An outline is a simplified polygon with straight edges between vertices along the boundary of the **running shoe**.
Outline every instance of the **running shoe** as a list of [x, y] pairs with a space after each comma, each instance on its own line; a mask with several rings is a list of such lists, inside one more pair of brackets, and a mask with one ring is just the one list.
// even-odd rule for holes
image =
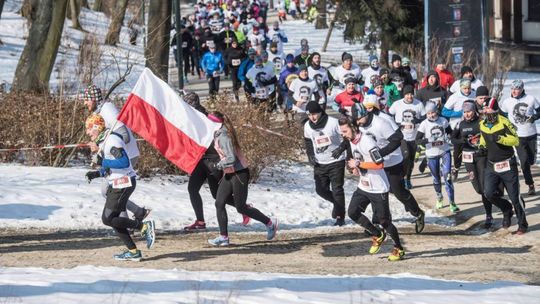
[[513, 211], [512, 210], [508, 210], [510, 211], [504, 213], [503, 215], [502, 228], [506, 229], [510, 227], [511, 225], [511, 219], [513, 215]]
[[418, 215], [415, 221], [415, 231], [418, 235], [420, 233], [424, 230], [425, 224], [425, 212], [422, 210], [420, 210]]
[[369, 250], [370, 255], [371, 254], [375, 254], [379, 252], [380, 251], [380, 247], [385, 240], [386, 238], [386, 234], [383, 229], [381, 232], [380, 236], [373, 236], [372, 239], [372, 245]]
[[486, 216], [486, 219], [484, 223], [484, 228], [486, 229], [490, 229], [493, 225], [493, 217], [491, 216]]
[[520, 228], [514, 233], [517, 235], [524, 235], [527, 231], [527, 229], [524, 229]]
[[155, 240], [156, 239], [155, 232], [155, 222], [152, 220], [147, 221], [143, 222], [143, 227], [141, 231], [142, 236], [146, 238], [147, 244], [147, 248], [150, 249], [154, 246]]
[[528, 187], [529, 189], [527, 193], [529, 195], [535, 195], [536, 191], [535, 193], [535, 186], [533, 185], [529, 185]]
[[140, 261], [142, 258], [142, 254], [140, 250], [136, 250], [135, 254], [128, 250], [125, 251], [119, 254], [116, 254], [113, 256], [115, 260], [128, 261]]
[[455, 204], [457, 203], [451, 201], [450, 204], [450, 211], [454, 213], [456, 213], [460, 211], [459, 207]]
[[404, 249], [401, 249], [397, 247], [394, 247], [391, 253], [388, 257], [388, 260], [391, 261], [397, 261], [402, 260], [405, 254], [405, 253]]
[[437, 193], [436, 208], [437, 209], [441, 209], [445, 206], [444, 205], [443, 197], [441, 193]]
[[194, 223], [185, 227], [184, 226], [184, 231], [189, 232], [199, 231], [203, 231], [206, 230], [206, 226], [204, 221], [200, 221], [196, 220]]
[[269, 226], [267, 226], [267, 240], [270, 240], [268, 241], [275, 239], [279, 226], [278, 220], [277, 218], [273, 218], [275, 219], [271, 220], [272, 224]]
[[340, 227], [345, 225], [345, 220], [340, 217], [337, 217], [335, 222], [334, 225], [334, 226], [338, 226]]
[[208, 242], [210, 245], [217, 246], [229, 246], [229, 240], [228, 236], [225, 236], [221, 235], [213, 239], [209, 239]]

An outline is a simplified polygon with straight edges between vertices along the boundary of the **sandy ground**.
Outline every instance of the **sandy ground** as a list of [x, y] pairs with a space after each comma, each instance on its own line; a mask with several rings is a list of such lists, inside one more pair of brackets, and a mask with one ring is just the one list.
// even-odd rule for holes
[[[389, 238], [380, 252], [374, 256], [367, 253], [371, 240], [364, 235], [361, 227], [350, 224], [344, 227], [312, 230], [281, 230], [276, 241], [266, 242], [264, 231], [231, 234], [231, 247], [213, 248], [205, 241], [218, 233], [215, 226], [207, 232], [191, 233], [186, 234], [178, 231], [158, 231], [158, 239], [153, 250], [143, 250], [144, 262], [116, 262], [111, 257], [122, 249], [120, 240], [114, 236], [110, 230], [84, 231], [4, 230], [0, 232], [0, 265], [14, 267], [36, 267], [69, 268], [81, 265], [109, 266], [218, 271], [246, 271], [314, 274], [353, 274], [370, 275], [400, 273], [427, 275], [438, 278], [482, 281], [511, 280], [531, 284], [540, 284], [539, 201], [536, 196], [526, 198], [530, 232], [522, 236], [512, 234], [516, 230], [515, 217], [511, 229], [501, 229], [502, 214], [494, 207], [495, 227], [491, 230], [482, 229], [484, 216], [481, 202], [468, 182], [463, 180], [456, 184], [457, 200], [463, 211], [452, 216], [446, 208], [438, 211], [447, 216], [456, 226], [427, 225], [423, 234], [415, 234], [413, 224], [400, 228], [401, 237], [406, 249], [406, 259], [398, 262], [390, 262], [386, 259], [393, 246]], [[413, 179], [413, 193], [425, 208], [433, 208], [434, 195], [430, 178], [425, 175], [417, 176]], [[139, 248], [145, 248], [144, 243], [139, 239]]]

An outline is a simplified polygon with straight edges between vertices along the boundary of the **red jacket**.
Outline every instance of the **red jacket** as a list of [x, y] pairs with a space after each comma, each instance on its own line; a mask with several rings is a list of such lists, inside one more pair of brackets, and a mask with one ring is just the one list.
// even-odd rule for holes
[[[454, 82], [455, 80], [452, 73], [450, 71], [446, 70], [441, 70], [435, 69], [439, 76], [439, 84], [441, 88], [445, 91], [447, 91]], [[421, 87], [424, 88], [427, 84], [427, 78], [424, 77]]]
[[356, 102], [352, 100], [354, 99], [358, 99], [356, 100], [361, 103], [363, 100], [363, 95], [359, 92], [354, 90], [352, 95], [346, 92], [348, 91], [343, 91], [335, 97], [335, 103], [338, 104], [340, 109], [345, 109], [349, 114], [351, 109], [351, 108], [355, 103]]

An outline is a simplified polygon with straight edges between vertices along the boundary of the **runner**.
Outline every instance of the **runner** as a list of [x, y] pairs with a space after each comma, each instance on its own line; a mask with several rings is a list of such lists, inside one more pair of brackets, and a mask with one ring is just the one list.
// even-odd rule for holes
[[127, 147], [121, 135], [112, 131], [105, 135], [105, 120], [99, 115], [94, 113], [88, 117], [85, 124], [86, 128], [86, 134], [90, 136], [91, 140], [99, 144], [100, 149], [103, 153], [103, 158], [101, 162], [101, 169], [97, 171], [87, 171], [86, 177], [90, 183], [94, 178], [106, 177], [108, 182], [108, 187], [106, 193], [106, 202], [102, 214], [102, 222], [106, 225], [112, 227], [116, 233], [126, 246], [128, 250], [113, 256], [115, 260], [125, 260], [140, 261], [142, 258], [142, 252], [138, 250], [127, 229], [138, 229], [146, 240], [148, 249], [153, 247], [155, 240], [154, 222], [137, 219], [133, 220], [120, 216], [121, 213], [126, 211], [126, 205], [129, 198], [135, 189], [136, 185], [136, 174], [130, 162], [127, 152]]
[[307, 113], [309, 119], [304, 123], [304, 138], [307, 156], [310, 163], [314, 169], [315, 190], [319, 196], [333, 204], [332, 218], [336, 219], [334, 226], [343, 226], [345, 223], [345, 199], [343, 187], [344, 182], [345, 157], [342, 152], [337, 158], [332, 157], [332, 152], [340, 146], [341, 142], [341, 138], [338, 119], [328, 116], [317, 102], [312, 101], [307, 104], [306, 109]]
[[344, 115], [349, 116], [351, 115], [351, 109], [355, 103], [361, 103], [364, 99], [362, 93], [356, 90], [357, 84], [356, 79], [352, 77], [345, 80], [345, 91], [337, 95], [332, 105], [332, 109]]
[[516, 148], [525, 182], [528, 186], [528, 195], [535, 195], [535, 190], [534, 181], [531, 172], [531, 165], [536, 164], [537, 144], [537, 133], [536, 122], [540, 117], [540, 102], [533, 96], [525, 93], [523, 80], [514, 80], [511, 86], [511, 95], [501, 103], [500, 108], [514, 125], [517, 129], [517, 134], [519, 138], [519, 144]]
[[220, 161], [215, 166], [218, 170], [223, 170], [224, 174], [217, 191], [216, 206], [217, 217], [219, 225], [220, 235], [213, 239], [209, 239], [208, 243], [215, 246], [229, 246], [228, 225], [228, 219], [227, 212], [225, 208], [226, 202], [230, 196], [233, 196], [237, 212], [248, 216], [266, 225], [267, 231], [267, 240], [271, 240], [275, 239], [278, 228], [278, 220], [269, 218], [257, 209], [246, 204], [248, 193], [248, 188], [250, 176], [249, 168], [246, 160], [241, 151], [234, 127], [227, 116], [219, 112], [212, 112], [207, 117], [213, 121], [224, 125], [215, 133], [214, 140], [214, 145], [220, 157]]
[[306, 117], [306, 107], [308, 103], [312, 100], [319, 101], [321, 94], [324, 94], [320, 89], [317, 84], [314, 80], [308, 77], [308, 69], [306, 65], [301, 65], [298, 70], [298, 79], [293, 80], [289, 87], [289, 97], [294, 103], [292, 107], [293, 111], [296, 112], [296, 117], [303, 123]]
[[381, 69], [379, 63], [378, 57], [375, 55], [370, 55], [368, 60], [370, 65], [370, 66], [362, 70], [361, 74], [363, 79], [365, 80], [364, 87], [364, 91], [368, 90], [372, 84], [369, 80], [371, 80], [373, 75], [379, 76], [380, 71]]
[[323, 93], [320, 100], [320, 103], [324, 110], [326, 110], [327, 102], [327, 95], [331, 76], [327, 69], [321, 66], [321, 55], [317, 52], [311, 53], [311, 63], [308, 67], [308, 74], [309, 78], [315, 80], [319, 87]]
[[273, 71], [273, 67], [269, 65], [265, 66], [261, 56], [256, 56], [254, 66], [247, 72], [246, 77], [252, 87], [250, 88], [251, 98], [251, 102], [255, 105], [263, 107], [268, 112], [272, 112], [275, 108], [275, 102], [276, 90], [275, 90], [277, 79]]
[[243, 49], [239, 46], [236, 38], [232, 38], [231, 47], [227, 48], [224, 53], [224, 61], [230, 72], [233, 86], [233, 93], [236, 101], [239, 102], [239, 90], [241, 86], [241, 82], [238, 76], [239, 69], [242, 62], [246, 55]]
[[436, 208], [440, 209], [444, 207], [443, 197], [441, 189], [441, 176], [443, 177], [451, 211], [455, 213], [459, 211], [454, 199], [454, 186], [450, 175], [452, 158], [451, 157], [450, 148], [447, 135], [451, 134], [452, 130], [449, 125], [448, 121], [444, 118], [439, 116], [437, 107], [434, 103], [428, 102], [425, 108], [427, 118], [419, 125], [416, 139], [418, 144], [424, 144], [426, 148], [425, 152], [427, 160], [433, 179], [433, 185], [435, 189], [437, 197]]
[[[370, 232], [372, 236], [372, 245], [369, 250], [369, 254], [375, 254], [379, 252], [382, 244], [386, 238], [388, 233], [394, 242], [394, 247], [391, 253], [388, 257], [388, 261], [395, 261], [403, 259], [405, 252], [401, 244], [397, 228], [393, 225], [390, 212], [388, 194], [390, 186], [386, 175], [383, 169], [383, 160], [380, 156], [376, 142], [370, 137], [359, 132], [352, 122], [347, 118], [340, 118], [339, 123], [340, 131], [344, 139], [350, 142], [353, 158], [349, 159], [347, 163], [347, 167], [355, 176], [359, 176], [359, 181], [358, 186], [351, 199], [348, 210], [349, 217], [355, 222], [359, 224]], [[379, 221], [383, 229], [379, 229], [373, 225], [365, 215], [363, 214], [370, 203], [372, 208], [379, 216]]]
[[460, 81], [464, 79], [469, 80], [471, 83], [471, 89], [474, 91], [479, 87], [484, 85], [481, 80], [477, 79], [473, 73], [473, 69], [469, 66], [463, 66], [461, 69], [461, 78], [455, 81], [449, 89], [450, 93], [455, 93], [459, 91], [461, 85]]
[[209, 88], [209, 92], [210, 98], [215, 98], [219, 92], [220, 82], [220, 76], [223, 72], [225, 64], [221, 53], [217, 51], [215, 46], [210, 46], [209, 51], [204, 54], [201, 60], [201, 67], [204, 72], [205, 73]]

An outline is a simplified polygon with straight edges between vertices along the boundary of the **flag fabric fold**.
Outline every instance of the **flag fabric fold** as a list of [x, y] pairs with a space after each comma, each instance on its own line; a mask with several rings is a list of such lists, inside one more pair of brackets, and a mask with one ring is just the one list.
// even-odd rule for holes
[[213, 140], [214, 132], [220, 128], [221, 124], [210, 121], [206, 116], [190, 106], [166, 83], [154, 75], [149, 69], [145, 68], [129, 96], [118, 117], [119, 120], [151, 144], [169, 160], [185, 172], [191, 174]]

